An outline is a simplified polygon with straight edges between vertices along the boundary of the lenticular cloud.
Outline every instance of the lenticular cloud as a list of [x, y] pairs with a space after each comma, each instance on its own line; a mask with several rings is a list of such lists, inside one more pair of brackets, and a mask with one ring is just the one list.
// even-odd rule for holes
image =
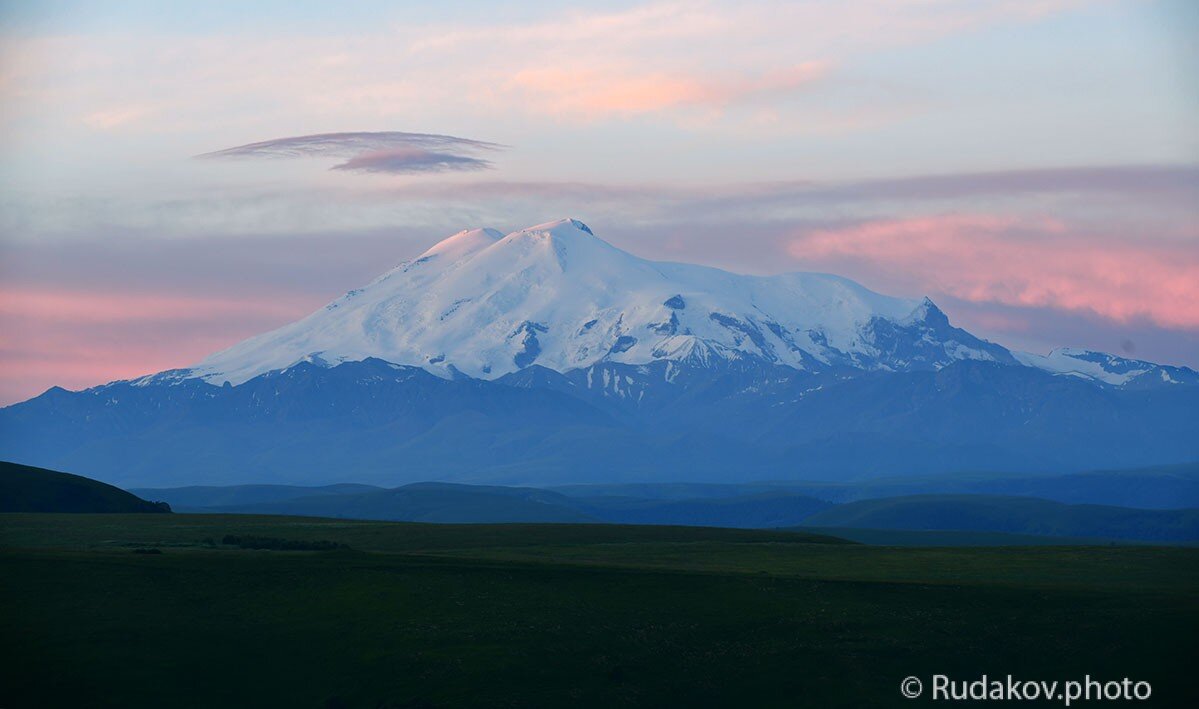
[[400, 173], [439, 172], [455, 170], [477, 170], [492, 167], [489, 161], [469, 156], [410, 147], [404, 148], [365, 152], [331, 168], [337, 170], [382, 173]]
[[345, 159], [330, 169], [375, 173], [405, 174], [488, 169], [493, 164], [478, 155], [506, 147], [498, 144], [444, 135], [389, 131], [385, 132], [356, 132], [320, 134], [280, 138], [233, 147], [197, 156], [203, 159], [289, 159], [309, 157], [328, 157]]

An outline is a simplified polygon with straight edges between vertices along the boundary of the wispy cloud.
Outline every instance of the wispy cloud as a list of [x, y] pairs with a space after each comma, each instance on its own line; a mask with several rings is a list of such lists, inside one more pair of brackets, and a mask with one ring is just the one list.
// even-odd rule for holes
[[[137, 124], [153, 130], [210, 128], [214, 119], [266, 126], [296, 116], [317, 116], [336, 126], [390, 118], [437, 121], [466, 112], [502, 112], [527, 118], [591, 121], [653, 115], [680, 125], [695, 126], [695, 113], [733, 116], [739, 107], [771, 101], [776, 129], [806, 130], [815, 118], [833, 124], [854, 122], [861, 114], [890, 115], [896, 100], [909, 101], [910, 91], [890, 91], [867, 77], [838, 69], [858, 66], [865, 57], [899, 47], [919, 45], [997, 25], [1031, 23], [1089, 3], [1082, 0], [864, 0], [860, 2], [649, 2], [621, 10], [597, 9], [535, 13], [522, 23], [500, 22], [482, 12], [479, 22], [399, 22], [351, 35], [325, 34], [278, 36], [250, 42], [233, 32], [208, 36], [105, 35], [10, 38], [0, 48], [0, 100], [20, 99], [20, 109], [71, 107], [70, 117], [96, 129]], [[848, 95], [803, 106], [789, 104], [788, 99], [836, 79], [853, 86]], [[155, 110], [132, 114], [123, 107], [150, 104]]]
[[[412, 57], [450, 62], [465, 52], [477, 66], [471, 73], [480, 82], [469, 95], [513, 109], [587, 122], [651, 114], [667, 114], [689, 126], [696, 111], [717, 115], [770, 98], [777, 121], [803, 131], [812, 124], [812, 111], [796, 111], [786, 102], [863, 56], [897, 47], [918, 45], [991, 26], [1032, 22], [1088, 4], [1089, 0], [987, 0], [965, 3], [948, 0], [863, 0], [859, 2], [762, 2], [756, 3], [652, 2], [621, 10], [563, 12], [531, 22], [460, 27], [428, 27], [407, 47]], [[868, 94], [837, 110], [832, 123], [857, 121], [859, 112], [883, 113], [879, 100], [892, 93], [857, 78], [853, 91]]]
[[624, 69], [600, 67], [587, 68], [531, 67], [516, 72], [506, 84], [510, 89], [527, 95], [529, 99], [555, 113], [584, 117], [630, 116], [679, 107], [698, 107], [718, 110], [741, 101], [795, 91], [824, 77], [831, 67], [824, 61], [808, 61], [789, 68], [756, 75], [720, 75], [708, 76], [662, 73], [647, 73], [631, 68]]
[[334, 170], [398, 174], [487, 169], [492, 163], [475, 155], [505, 148], [499, 144], [445, 135], [398, 132], [352, 132], [319, 134], [279, 138], [237, 146], [199, 155], [198, 159], [286, 159], [310, 157], [349, 158], [345, 162], [332, 166]]
[[618, 228], [636, 225], [662, 226], [699, 223], [786, 226], [801, 222], [825, 225], [949, 212], [1046, 213], [1146, 232], [1175, 233], [1178, 226], [1199, 224], [1199, 165], [1142, 165], [977, 172], [841, 181], [806, 180], [754, 183], [716, 183], [700, 186], [636, 180], [603, 182], [463, 178], [450, 173], [400, 186], [384, 182], [336, 180], [316, 187], [241, 186], [197, 191], [164, 191], [160, 194], [74, 195], [17, 203], [16, 196], [0, 194], [0, 233], [24, 240], [99, 240], [94, 234], [235, 235], [273, 233], [297, 236], [374, 230], [423, 229], [426, 236], [478, 224], [518, 227], [544, 220], [548, 215], [583, 214]]
[[422, 199], [521, 199], [534, 200], [589, 199], [592, 204], [610, 202], [658, 212], [663, 216], [680, 214], [724, 216], [752, 211], [757, 218], [771, 218], [781, 208], [791, 212], [800, 207], [824, 208], [856, 204], [918, 203], [986, 198], [1011, 199], [1076, 196], [1095, 205], [1117, 200], [1190, 209], [1199, 201], [1199, 165], [1169, 164], [1148, 164], [1047, 168], [909, 176], [839, 181], [805, 179], [742, 184], [717, 184], [706, 187], [685, 187], [643, 183], [607, 184], [602, 183], [514, 181], [429, 182], [405, 188], [404, 194]]

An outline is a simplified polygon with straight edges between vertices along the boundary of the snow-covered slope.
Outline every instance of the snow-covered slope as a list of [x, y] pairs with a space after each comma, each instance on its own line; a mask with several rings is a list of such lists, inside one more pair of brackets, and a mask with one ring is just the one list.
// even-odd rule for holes
[[1075, 348], [1058, 348], [1046, 355], [1018, 352], [1013, 354], [1020, 363], [1059, 375], [1072, 376], [1117, 386], [1124, 386], [1132, 384], [1190, 384], [1199, 383], [1199, 378], [1194, 371], [1187, 368], [1160, 365], [1145, 361], [1129, 359], [1105, 353]]
[[398, 364], [417, 365], [443, 377], [459, 373], [490, 380], [535, 363], [562, 372], [604, 362], [642, 364], [661, 359], [699, 363], [750, 357], [805, 370], [844, 366], [866, 369], [900, 370], [936, 368], [962, 358], [1014, 362], [1007, 350], [952, 327], [932, 302], [882, 296], [844, 278], [824, 274], [794, 273], [768, 277], [744, 276], [702, 266], [646, 261], [606, 243], [578, 220], [564, 219], [505, 234], [489, 229], [463, 231], [303, 319], [210, 356], [187, 374], [215, 383], [241, 383], [257, 375], [305, 361], [328, 365], [374, 357]]

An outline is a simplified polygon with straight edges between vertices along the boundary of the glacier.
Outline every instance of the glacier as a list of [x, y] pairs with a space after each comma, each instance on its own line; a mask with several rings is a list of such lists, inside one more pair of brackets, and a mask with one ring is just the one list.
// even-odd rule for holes
[[418, 366], [438, 375], [494, 379], [534, 364], [562, 372], [606, 362], [646, 364], [660, 360], [706, 362], [716, 359], [753, 358], [802, 370], [819, 370], [840, 366], [898, 371], [938, 367], [963, 358], [1015, 363], [1009, 351], [953, 327], [930, 300], [894, 298], [875, 293], [846, 278], [816, 272], [751, 277], [697, 265], [648, 261], [610, 245], [579, 220], [566, 218], [506, 234], [492, 229], [466, 229], [303, 319], [218, 352], [192, 368], [191, 375], [215, 384], [236, 383], [304, 361], [330, 365], [373, 357], [398, 364]]

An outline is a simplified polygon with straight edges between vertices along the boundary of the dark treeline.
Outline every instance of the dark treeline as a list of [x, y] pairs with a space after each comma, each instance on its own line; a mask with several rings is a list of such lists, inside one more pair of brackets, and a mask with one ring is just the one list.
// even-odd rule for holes
[[229, 535], [225, 535], [222, 540], [222, 544], [226, 545], [237, 546], [244, 549], [260, 549], [290, 551], [324, 551], [344, 549], [349, 549], [348, 545], [325, 540], [308, 541], [300, 540], [291, 540], [269, 537]]

